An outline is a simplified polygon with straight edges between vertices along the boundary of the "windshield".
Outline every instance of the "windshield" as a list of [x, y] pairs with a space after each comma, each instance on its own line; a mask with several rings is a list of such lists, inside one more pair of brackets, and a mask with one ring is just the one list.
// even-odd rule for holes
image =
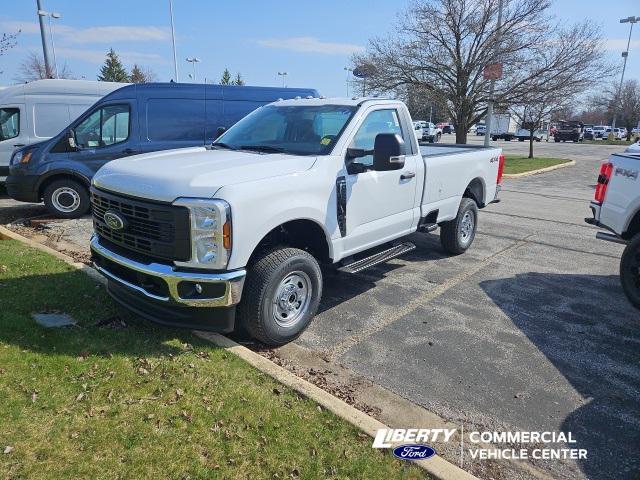
[[269, 153], [282, 153], [300, 155], [324, 155], [330, 152], [342, 131], [356, 110], [356, 106], [332, 105], [308, 106], [287, 106], [269, 105], [258, 109], [241, 120], [215, 141], [212, 145], [237, 150], [251, 150]]
[[19, 109], [15, 108], [0, 108], [0, 141], [1, 141], [17, 137], [19, 134]]

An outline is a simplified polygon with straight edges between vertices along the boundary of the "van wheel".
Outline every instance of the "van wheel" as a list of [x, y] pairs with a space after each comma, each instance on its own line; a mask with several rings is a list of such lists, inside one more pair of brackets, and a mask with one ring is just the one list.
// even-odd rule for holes
[[279, 248], [262, 253], [248, 271], [241, 302], [238, 308], [239, 326], [254, 338], [270, 346], [283, 345], [294, 340], [307, 328], [317, 311], [322, 293], [322, 275], [320, 267], [316, 259], [306, 251], [295, 248]]
[[53, 216], [70, 219], [81, 217], [90, 210], [90, 202], [89, 193], [86, 187], [79, 182], [72, 179], [65, 179], [55, 180], [45, 188], [44, 195], [44, 202], [46, 207]]
[[621, 260], [620, 267], [620, 278], [623, 289], [628, 298], [635, 307], [640, 309], [640, 234], [636, 234], [624, 250]]
[[463, 198], [460, 205], [457, 216], [454, 220], [444, 222], [441, 226], [440, 238], [443, 248], [449, 253], [458, 255], [465, 252], [471, 245], [474, 239], [477, 228], [478, 208], [474, 200], [467, 198]]

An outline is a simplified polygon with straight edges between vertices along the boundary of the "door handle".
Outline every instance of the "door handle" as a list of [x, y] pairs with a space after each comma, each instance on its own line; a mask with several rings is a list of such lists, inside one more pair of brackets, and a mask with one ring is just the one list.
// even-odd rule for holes
[[408, 180], [413, 178], [417, 175], [413, 172], [406, 172], [401, 175], [401, 180]]
[[14, 144], [13, 146], [18, 148], [23, 147], [26, 145], [24, 144]]
[[127, 148], [121, 152], [127, 155], [131, 155], [136, 153], [135, 149]]

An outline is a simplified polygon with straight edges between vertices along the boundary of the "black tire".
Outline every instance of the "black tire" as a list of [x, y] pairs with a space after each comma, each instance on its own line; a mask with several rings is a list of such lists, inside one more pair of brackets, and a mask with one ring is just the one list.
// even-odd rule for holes
[[441, 138], [441, 134], [437, 134], [435, 139], [435, 143], [436, 143], [440, 142]]
[[[478, 207], [474, 200], [467, 198], [463, 198], [460, 205], [456, 219], [441, 224], [440, 238], [441, 244], [448, 253], [455, 254], [459, 254], [463, 253], [470, 247], [474, 240], [478, 222]], [[471, 216], [472, 220], [471, 230], [467, 232], [464, 223], [467, 214]]]
[[636, 234], [624, 250], [621, 260], [620, 267], [620, 278], [623, 290], [630, 301], [635, 307], [640, 309], [640, 234]]
[[[279, 346], [293, 341], [305, 330], [315, 315], [322, 295], [322, 272], [316, 259], [304, 250], [283, 247], [263, 252], [248, 270], [241, 302], [238, 307], [237, 316], [240, 327], [252, 337], [270, 346]], [[310, 289], [308, 303], [300, 302], [300, 313], [291, 313], [294, 322], [287, 326], [287, 318], [283, 316], [280, 302], [274, 302], [280, 292], [282, 298], [290, 294], [289, 299], [283, 298], [282, 302], [292, 305], [297, 304], [300, 289], [287, 292], [287, 286], [291, 285], [294, 290], [303, 282], [308, 282]], [[288, 279], [297, 277], [301, 283], [283, 283]], [[275, 321], [277, 315], [281, 322]]]
[[434, 136], [430, 136], [428, 142], [429, 143], [434, 143], [435, 141], [435, 140]]
[[79, 218], [88, 212], [90, 208], [90, 199], [87, 187], [78, 181], [70, 178], [65, 178], [54, 181], [46, 187], [43, 195], [45, 206], [51, 214], [59, 218], [72, 219]]

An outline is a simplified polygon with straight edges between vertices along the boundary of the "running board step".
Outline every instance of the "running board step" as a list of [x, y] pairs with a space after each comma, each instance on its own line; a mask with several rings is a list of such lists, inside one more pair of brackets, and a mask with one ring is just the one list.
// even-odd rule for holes
[[392, 259], [415, 249], [416, 247], [413, 243], [405, 242], [367, 257], [355, 261], [349, 264], [342, 266], [338, 270], [345, 273], [355, 274], [361, 271]]

